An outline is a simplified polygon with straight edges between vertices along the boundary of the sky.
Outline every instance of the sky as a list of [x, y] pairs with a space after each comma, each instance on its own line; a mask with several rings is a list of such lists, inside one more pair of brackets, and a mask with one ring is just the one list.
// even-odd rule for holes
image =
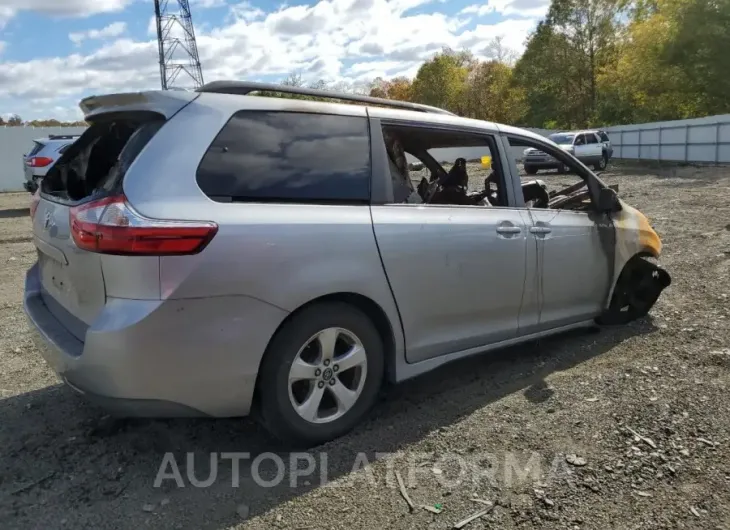
[[[265, 0], [189, 0], [205, 82], [226, 79], [278, 82], [295, 73], [310, 83], [317, 80], [363, 86], [376, 77], [414, 76], [421, 64], [445, 46], [458, 50], [467, 48], [480, 58], [490, 57], [489, 45], [495, 37], [502, 37], [502, 44], [520, 54], [527, 37], [547, 11], [549, 0], [334, 0], [281, 2]], [[0, 115], [18, 114], [25, 120], [42, 119], [77, 120], [83, 117], [77, 105], [81, 98], [95, 94], [160, 89], [160, 78], [153, 0], [0, 0]], [[178, 12], [178, 0], [169, 0], [169, 11]], [[180, 77], [181, 86], [189, 85], [187, 78]]]

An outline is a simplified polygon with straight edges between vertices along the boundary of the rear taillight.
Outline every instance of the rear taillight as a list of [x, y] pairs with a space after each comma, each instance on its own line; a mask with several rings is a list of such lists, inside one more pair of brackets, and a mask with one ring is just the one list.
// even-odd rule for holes
[[33, 194], [31, 198], [30, 209], [30, 215], [31, 219], [33, 219], [39, 204], [40, 200], [40, 185]]
[[203, 250], [217, 232], [219, 226], [210, 222], [158, 220], [146, 218], [132, 209], [123, 195], [101, 199], [75, 207], [70, 210], [70, 221], [72, 237], [78, 248], [88, 251], [107, 254], [126, 255], [177, 255], [194, 254]]
[[30, 167], [45, 167], [53, 163], [53, 159], [46, 157], [31, 157], [26, 160], [26, 164]]

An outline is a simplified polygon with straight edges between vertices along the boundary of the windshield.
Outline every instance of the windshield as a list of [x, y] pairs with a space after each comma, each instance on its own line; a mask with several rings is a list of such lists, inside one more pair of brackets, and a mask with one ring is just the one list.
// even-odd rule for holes
[[567, 134], [561, 133], [563, 134], [554, 134], [549, 136], [548, 138], [557, 144], [572, 144], [576, 134]]

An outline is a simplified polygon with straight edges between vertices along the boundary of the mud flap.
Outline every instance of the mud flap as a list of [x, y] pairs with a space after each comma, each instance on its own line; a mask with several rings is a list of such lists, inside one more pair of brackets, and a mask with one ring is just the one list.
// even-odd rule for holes
[[601, 325], [621, 325], [646, 316], [654, 305], [663, 291], [671, 284], [671, 278], [667, 271], [644, 259], [638, 257], [631, 260], [624, 268], [619, 277], [610, 305], [596, 321]]

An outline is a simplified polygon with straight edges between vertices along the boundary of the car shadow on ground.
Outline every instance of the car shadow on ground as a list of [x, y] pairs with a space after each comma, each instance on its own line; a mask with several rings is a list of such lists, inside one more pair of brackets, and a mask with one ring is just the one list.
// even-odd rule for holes
[[30, 216], [30, 208], [24, 208], [0, 209], [0, 219], [12, 218], [25, 217]]
[[[374, 462], [377, 454], [403, 450], [437, 430], [447, 429], [475, 411], [512, 393], [521, 393], [536, 407], [535, 414], [549, 413], [540, 408], [557, 392], [544, 382], [547, 377], [601, 355], [625, 340], [656, 331], [650, 318], [623, 327], [605, 328], [599, 332], [577, 331], [449, 364], [421, 377], [386, 389], [368, 420], [349, 435], [309, 451], [317, 463], [315, 474], [297, 480], [297, 487], [292, 487], [289, 472], [290, 454], [252, 420], [134, 420], [113, 418], [90, 406], [61, 384], [0, 401], [0, 526], [9, 528], [108, 527], [136, 529], [141, 527], [219, 529], [241, 521], [236, 508], [245, 502], [250, 516], [264, 514], [284, 502], [321, 486], [324, 466], [321, 455], [326, 453], [326, 478], [330, 481], [351, 473], [359, 454]], [[251, 459], [242, 462], [239, 487], [233, 487], [230, 459], [217, 467], [217, 475], [209, 487], [193, 487], [189, 477], [202, 482], [211, 475], [210, 453], [248, 453]], [[255, 475], [274, 484], [266, 488], [252, 479], [251, 460], [273, 450], [287, 463], [281, 481], [274, 480], [279, 471], [271, 458], [262, 461]], [[173, 467], [164, 467], [168, 477], [159, 488], [153, 487], [166, 453], [170, 453], [183, 479], [183, 488], [172, 479]], [[187, 461], [189, 452], [195, 460]]]

